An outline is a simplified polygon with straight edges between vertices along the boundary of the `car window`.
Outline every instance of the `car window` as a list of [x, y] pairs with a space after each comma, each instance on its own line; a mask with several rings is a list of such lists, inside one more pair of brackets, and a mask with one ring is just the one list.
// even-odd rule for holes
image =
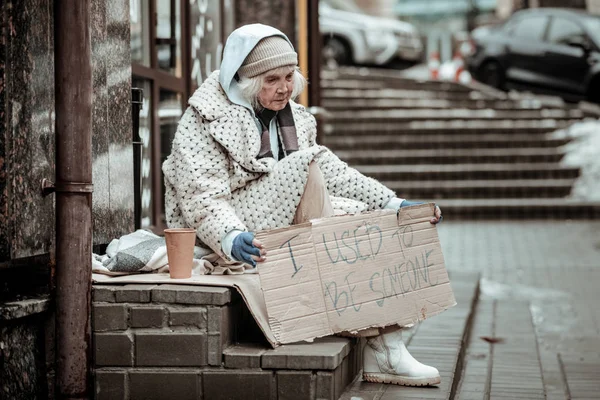
[[543, 38], [547, 23], [547, 16], [532, 16], [530, 17], [523, 18], [517, 22], [512, 31], [513, 36], [535, 40], [542, 40]]
[[563, 18], [554, 18], [551, 24], [548, 36], [548, 40], [552, 43], [566, 45], [575, 40], [579, 39], [579, 41], [584, 40], [586, 36], [582, 28], [576, 22]]
[[600, 18], [594, 17], [592, 17], [584, 21], [586, 26], [588, 30], [588, 32], [595, 41], [598, 46], [600, 46]]

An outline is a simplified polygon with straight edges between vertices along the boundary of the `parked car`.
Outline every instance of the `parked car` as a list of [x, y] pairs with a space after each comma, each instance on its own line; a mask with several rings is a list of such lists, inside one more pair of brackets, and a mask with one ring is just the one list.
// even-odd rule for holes
[[591, 15], [581, 11], [552, 8], [542, 8], [517, 12], [503, 24], [492, 28], [488, 27], [474, 30], [472, 36], [475, 46], [474, 53], [467, 58], [467, 66], [476, 79], [501, 89], [514, 88], [525, 88], [537, 92], [560, 95], [567, 100], [577, 101], [583, 99], [600, 102], [600, 17]]
[[339, 64], [361, 64], [382, 66], [397, 58], [402, 60], [415, 62], [421, 60], [423, 55], [423, 44], [416, 28], [411, 24], [397, 20], [366, 15], [352, 0], [321, 0], [319, 6], [319, 13], [320, 29], [323, 40], [323, 49], [324, 59], [333, 58]]

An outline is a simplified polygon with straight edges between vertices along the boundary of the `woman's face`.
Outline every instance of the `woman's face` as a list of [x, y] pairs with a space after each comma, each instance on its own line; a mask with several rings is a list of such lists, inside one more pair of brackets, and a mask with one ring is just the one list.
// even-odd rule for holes
[[268, 72], [264, 78], [263, 85], [258, 97], [260, 103], [264, 108], [276, 111], [282, 110], [286, 106], [290, 99], [292, 93], [293, 87], [294, 68], [290, 67], [289, 71], [275, 72], [277, 71]]

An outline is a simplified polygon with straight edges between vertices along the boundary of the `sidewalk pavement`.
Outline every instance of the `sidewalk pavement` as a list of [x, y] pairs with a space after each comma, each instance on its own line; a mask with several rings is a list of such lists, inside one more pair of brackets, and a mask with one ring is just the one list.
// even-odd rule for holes
[[[539, 221], [446, 222], [438, 227], [446, 262], [459, 306], [422, 323], [407, 336], [409, 348], [416, 358], [440, 368], [443, 383], [437, 388], [412, 388], [364, 383], [359, 380], [342, 396], [342, 400], [449, 399], [584, 399], [600, 398], [600, 310], [596, 305], [600, 299], [597, 288], [600, 277], [600, 222]], [[477, 287], [477, 273], [482, 277]]]

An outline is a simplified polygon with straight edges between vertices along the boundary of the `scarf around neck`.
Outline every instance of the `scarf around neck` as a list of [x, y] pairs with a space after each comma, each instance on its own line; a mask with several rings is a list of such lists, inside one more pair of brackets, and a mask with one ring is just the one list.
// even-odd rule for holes
[[259, 113], [258, 117], [261, 121], [262, 130], [261, 135], [261, 146], [258, 158], [273, 157], [273, 153], [271, 148], [269, 127], [271, 119], [275, 116], [278, 128], [278, 138], [280, 145], [280, 159], [298, 150], [298, 140], [290, 102], [284, 108], [278, 112], [266, 109]]

